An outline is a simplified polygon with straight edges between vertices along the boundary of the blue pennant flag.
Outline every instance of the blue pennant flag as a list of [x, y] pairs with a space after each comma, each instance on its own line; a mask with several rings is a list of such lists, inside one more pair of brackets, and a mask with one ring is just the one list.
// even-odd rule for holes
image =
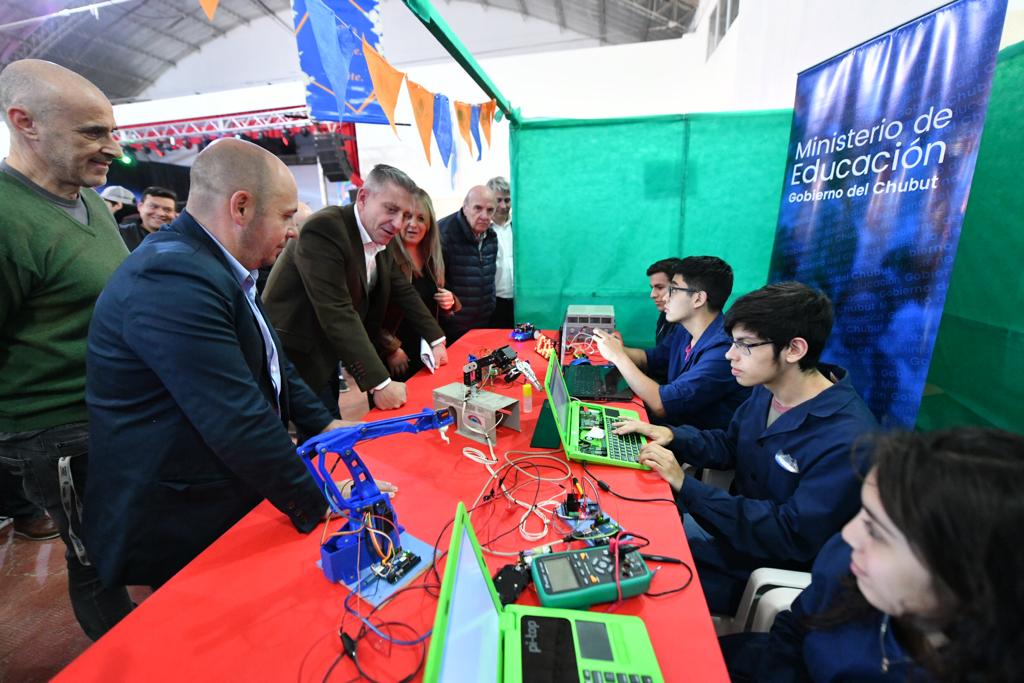
[[339, 25], [339, 20], [336, 14], [320, 0], [308, 0], [307, 5], [309, 20], [321, 61], [337, 102], [338, 112], [344, 112], [346, 92], [347, 92], [352, 55], [356, 45], [355, 38], [346, 24]]
[[388, 120], [380, 105], [372, 95], [373, 87], [365, 57], [362, 52], [361, 43], [362, 37], [376, 49], [380, 49], [380, 13], [378, 0], [359, 0], [358, 4], [349, 0], [291, 0], [301, 70], [306, 76], [306, 101], [313, 119], [321, 121], [342, 121], [385, 124]]
[[481, 160], [482, 156], [482, 147], [480, 133], [480, 126], [481, 106], [478, 104], [471, 107], [471, 120], [470, 129], [478, 151], [477, 161]]
[[435, 94], [434, 101], [434, 114], [433, 131], [443, 162], [447, 167], [453, 150], [452, 123], [448, 97], [441, 94]]

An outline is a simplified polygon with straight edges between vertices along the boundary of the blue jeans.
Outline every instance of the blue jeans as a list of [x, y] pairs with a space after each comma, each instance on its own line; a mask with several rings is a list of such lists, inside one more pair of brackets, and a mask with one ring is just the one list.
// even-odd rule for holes
[[711, 614], [730, 615], [735, 614], [751, 571], [748, 567], [748, 561], [740, 557], [725, 543], [717, 539], [700, 526], [690, 514], [684, 513], [682, 517], [685, 534], [695, 562], [695, 568], [699, 577]]
[[134, 606], [124, 586], [104, 587], [95, 568], [90, 564], [80, 539], [82, 525], [80, 497], [84, 493], [89, 436], [87, 423], [81, 422], [31, 432], [9, 433], [0, 432], [0, 465], [23, 479], [25, 493], [30, 501], [46, 510], [57, 525], [61, 537], [65, 544], [70, 600], [77, 619], [87, 636], [95, 641], [130, 611]]

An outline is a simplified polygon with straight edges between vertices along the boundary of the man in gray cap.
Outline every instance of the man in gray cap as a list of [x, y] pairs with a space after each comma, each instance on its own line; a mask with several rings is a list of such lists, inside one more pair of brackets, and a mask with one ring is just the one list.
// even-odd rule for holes
[[105, 201], [113, 216], [127, 204], [135, 204], [136, 200], [132, 192], [122, 186], [112, 185], [107, 187], [100, 193], [100, 197]]

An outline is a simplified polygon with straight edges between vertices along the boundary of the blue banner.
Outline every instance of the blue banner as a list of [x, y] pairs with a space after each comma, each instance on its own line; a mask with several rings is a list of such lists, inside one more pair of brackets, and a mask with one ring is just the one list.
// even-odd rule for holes
[[362, 37], [380, 53], [380, 11], [377, 0], [293, 0], [294, 21], [301, 68], [306, 76], [306, 101], [314, 120], [388, 124], [387, 118], [375, 98], [370, 98], [373, 87], [361, 45]]
[[835, 305], [836, 323], [822, 359], [846, 367], [859, 392], [885, 427], [914, 426], [945, 299], [978, 152], [1007, 0], [957, 0], [799, 74], [785, 178], [769, 281], [796, 280], [824, 289]]

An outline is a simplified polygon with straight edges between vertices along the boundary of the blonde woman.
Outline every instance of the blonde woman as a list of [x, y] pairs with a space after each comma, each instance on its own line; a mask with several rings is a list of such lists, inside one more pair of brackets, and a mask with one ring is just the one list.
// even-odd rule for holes
[[[418, 189], [414, 196], [416, 201], [412, 219], [389, 246], [395, 262], [419, 294], [427, 307], [439, 321], [444, 316], [450, 316], [460, 309], [461, 305], [453, 293], [444, 288], [444, 264], [441, 250], [440, 237], [431, 200], [424, 190]], [[404, 320], [400, 309], [392, 305], [387, 311], [382, 329], [381, 349], [387, 366], [393, 378], [403, 380], [415, 374], [422, 366], [419, 356], [420, 340], [418, 333]]]

